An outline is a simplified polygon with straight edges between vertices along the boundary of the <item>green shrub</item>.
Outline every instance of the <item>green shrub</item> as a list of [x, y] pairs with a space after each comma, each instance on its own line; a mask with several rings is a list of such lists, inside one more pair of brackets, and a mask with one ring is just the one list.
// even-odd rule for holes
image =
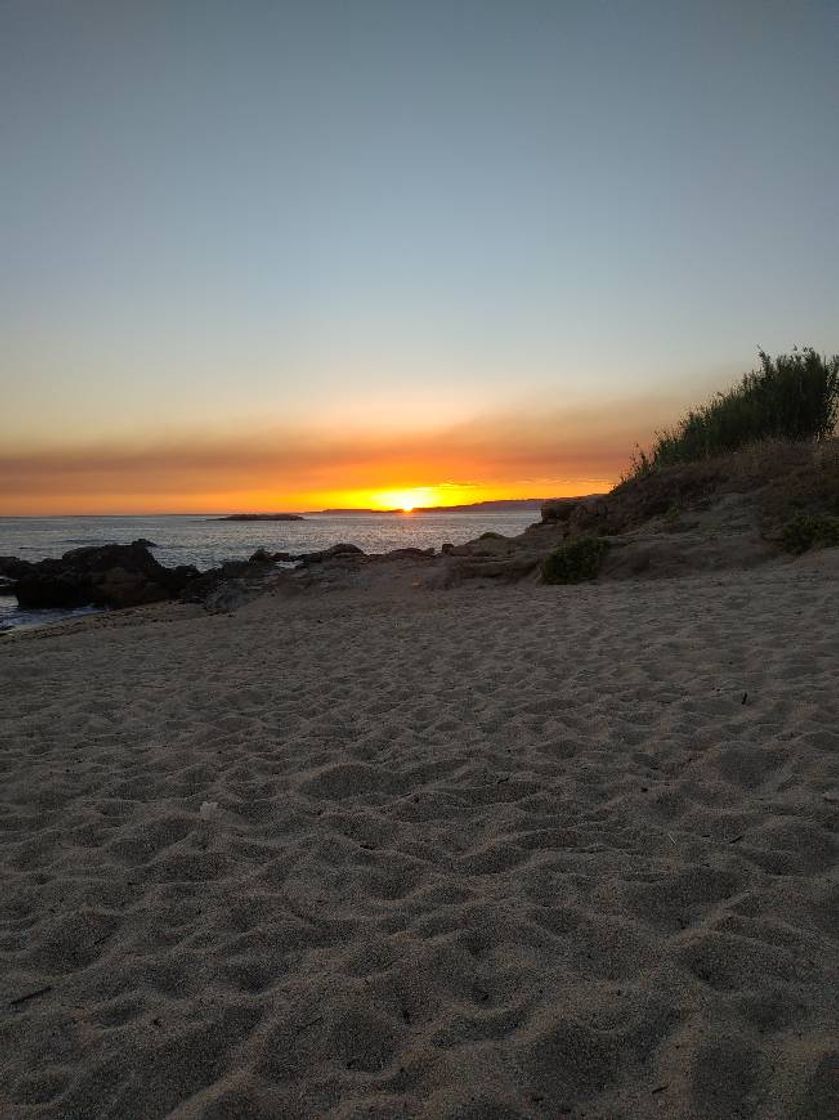
[[826, 515], [798, 515], [784, 526], [781, 537], [782, 547], [795, 554], [800, 554], [814, 547], [839, 547], [839, 518]]
[[673, 429], [658, 433], [655, 444], [649, 453], [637, 448], [631, 464], [630, 477], [642, 477], [656, 468], [697, 461], [737, 450], [755, 442], [772, 438], [796, 441], [823, 439], [833, 433], [839, 412], [839, 354], [826, 359], [809, 347], [773, 359], [759, 350], [760, 368], [745, 375], [737, 386], [724, 393], [718, 393], [709, 403], [689, 411]]
[[557, 548], [548, 555], [542, 565], [542, 580], [550, 584], [560, 584], [575, 583], [595, 579], [598, 574], [604, 555], [608, 548], [608, 542], [600, 537], [582, 536], [570, 540]]

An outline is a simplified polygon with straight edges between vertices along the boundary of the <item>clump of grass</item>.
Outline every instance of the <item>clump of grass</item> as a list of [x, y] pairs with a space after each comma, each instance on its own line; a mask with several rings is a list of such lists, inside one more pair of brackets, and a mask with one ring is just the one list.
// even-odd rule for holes
[[568, 541], [551, 552], [543, 562], [541, 571], [543, 582], [551, 584], [563, 584], [576, 583], [595, 579], [598, 575], [603, 558], [608, 548], [608, 542], [602, 538], [587, 536], [579, 536]]
[[784, 527], [781, 534], [781, 543], [786, 550], [796, 554], [801, 554], [815, 547], [839, 547], [839, 518], [827, 515], [806, 515], [802, 514], [789, 521]]
[[650, 474], [656, 468], [694, 462], [738, 450], [756, 442], [771, 439], [802, 441], [823, 439], [833, 433], [839, 413], [839, 354], [828, 358], [818, 355], [812, 347], [805, 347], [774, 359], [759, 349], [760, 368], [745, 375], [739, 384], [726, 392], [717, 394], [708, 404], [690, 410], [674, 428], [660, 432], [650, 453], [637, 447], [628, 476], [635, 478]]

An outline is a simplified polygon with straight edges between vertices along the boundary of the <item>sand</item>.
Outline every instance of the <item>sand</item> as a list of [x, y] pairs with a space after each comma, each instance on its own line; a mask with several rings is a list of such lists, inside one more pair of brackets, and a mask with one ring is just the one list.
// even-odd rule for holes
[[0, 1116], [78, 1120], [349, 1118], [784, 1118], [826, 1120], [839, 1112], [837, 815], [839, 811], [839, 553], [742, 573], [585, 586], [344, 591], [259, 600], [228, 616], [179, 607], [149, 608], [12, 637], [0, 642], [2, 801]]

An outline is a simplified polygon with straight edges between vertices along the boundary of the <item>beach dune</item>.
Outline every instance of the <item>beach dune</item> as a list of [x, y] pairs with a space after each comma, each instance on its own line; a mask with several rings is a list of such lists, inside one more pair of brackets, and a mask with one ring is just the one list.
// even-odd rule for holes
[[834, 550], [748, 572], [573, 587], [407, 588], [261, 598], [231, 615], [166, 604], [13, 636], [0, 643], [0, 826], [2, 830], [0, 1116], [22, 1120], [216, 1120], [281, 1118], [520, 1120], [564, 1117], [829, 1120], [839, 1100], [839, 883], [836, 878], [839, 747], [836, 592], [839, 556]]

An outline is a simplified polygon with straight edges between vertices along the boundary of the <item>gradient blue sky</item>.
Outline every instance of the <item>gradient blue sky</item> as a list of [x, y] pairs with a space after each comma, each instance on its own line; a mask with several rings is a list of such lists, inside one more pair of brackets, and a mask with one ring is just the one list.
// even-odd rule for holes
[[[625, 418], [620, 454], [685, 403], [753, 365], [757, 343], [774, 352], [800, 341], [833, 352], [839, 306], [839, 4], [745, 0], [697, 2], [345, 2], [0, 0], [0, 103], [2, 156], [0, 367], [5, 476], [25, 491], [31, 457], [63, 449], [95, 456], [96, 448], [245, 440], [247, 433], [366, 444], [394, 431], [435, 434], [483, 425], [489, 439], [505, 416], [554, 424], [555, 443], [580, 436], [579, 417], [609, 409]], [[523, 482], [562, 478], [548, 464]]]

